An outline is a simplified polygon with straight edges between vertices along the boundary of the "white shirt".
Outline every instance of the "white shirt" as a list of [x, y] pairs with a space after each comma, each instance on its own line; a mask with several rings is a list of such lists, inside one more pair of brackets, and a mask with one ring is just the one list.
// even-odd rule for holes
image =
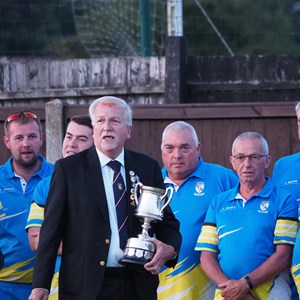
[[24, 195], [26, 190], [27, 184], [27, 183], [25, 179], [21, 176], [17, 174], [14, 172], [14, 175], [20, 179], [21, 186], [22, 186], [23, 193]]
[[[123, 257], [123, 252], [119, 246], [120, 243], [119, 238], [117, 218], [115, 206], [115, 202], [113, 190], [113, 179], [114, 171], [107, 165], [111, 160], [111, 158], [107, 157], [96, 148], [97, 153], [100, 161], [101, 169], [103, 177], [104, 184], [107, 201], [109, 216], [111, 231], [112, 233], [107, 262], [107, 267], [118, 267], [122, 266], [117, 262]], [[121, 163], [121, 173], [126, 187], [126, 180], [124, 162], [124, 148], [119, 156], [115, 159]]]
[[165, 185], [167, 183], [172, 184], [176, 192], [178, 191], [179, 187], [179, 185], [178, 185], [174, 182], [167, 176], [166, 177], [164, 180]]

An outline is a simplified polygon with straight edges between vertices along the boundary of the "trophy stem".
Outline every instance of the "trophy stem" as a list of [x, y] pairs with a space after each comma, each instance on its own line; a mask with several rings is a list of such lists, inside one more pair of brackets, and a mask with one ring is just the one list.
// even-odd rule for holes
[[146, 217], [144, 217], [144, 221], [142, 227], [142, 233], [138, 236], [141, 238], [145, 239], [149, 238], [148, 230], [152, 227], [151, 226], [150, 224], [152, 220], [153, 222], [153, 219]]

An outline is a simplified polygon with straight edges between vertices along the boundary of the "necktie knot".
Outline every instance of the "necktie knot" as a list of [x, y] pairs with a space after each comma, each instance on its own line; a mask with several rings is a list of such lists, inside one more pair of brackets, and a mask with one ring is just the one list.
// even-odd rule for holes
[[120, 172], [121, 163], [120, 162], [115, 160], [111, 160], [108, 164], [108, 165], [113, 171], [118, 173], [119, 172]]

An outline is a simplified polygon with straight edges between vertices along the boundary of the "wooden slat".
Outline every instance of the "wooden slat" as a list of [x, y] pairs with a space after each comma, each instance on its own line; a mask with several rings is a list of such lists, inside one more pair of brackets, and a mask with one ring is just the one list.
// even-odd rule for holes
[[[178, 120], [185, 120], [194, 126], [198, 134], [201, 144], [201, 153], [206, 161], [218, 163], [230, 168], [229, 157], [231, 153], [231, 146], [235, 137], [242, 132], [247, 131], [256, 131], [262, 134], [268, 141], [270, 148], [270, 152], [273, 157], [268, 173], [270, 176], [275, 161], [282, 156], [288, 155], [297, 151], [298, 141], [296, 121], [295, 113], [294, 109], [295, 103], [240, 103], [232, 104], [198, 104], [176, 105], [133, 105], [134, 118], [133, 121], [132, 138], [127, 142], [127, 147], [136, 151], [147, 154], [156, 159], [162, 164], [160, 147], [161, 143], [161, 136], [164, 129], [169, 123]], [[65, 120], [67, 120], [72, 116], [88, 113], [88, 105], [69, 105], [64, 107]], [[1, 128], [0, 133], [3, 137], [3, 123], [7, 116], [14, 112], [25, 108], [10, 107], [0, 109], [0, 124]], [[9, 152], [2, 143], [0, 146], [0, 163], [3, 163], [9, 157]], [[39, 115], [44, 126], [45, 115], [44, 107], [36, 107], [29, 109]]]

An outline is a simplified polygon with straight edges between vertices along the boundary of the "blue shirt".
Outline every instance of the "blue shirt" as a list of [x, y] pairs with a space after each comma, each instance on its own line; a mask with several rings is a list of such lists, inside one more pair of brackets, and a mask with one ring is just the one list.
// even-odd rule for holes
[[[174, 192], [170, 205], [176, 217], [180, 222], [180, 231], [182, 235], [182, 244], [180, 249], [177, 266], [174, 269], [164, 268], [160, 275], [160, 283], [158, 291], [158, 299], [177, 299], [178, 295], [184, 295], [189, 299], [211, 299], [211, 295], [214, 295], [215, 286], [207, 277], [199, 266], [199, 252], [195, 251], [194, 248], [200, 230], [204, 221], [207, 210], [212, 199], [216, 194], [230, 189], [238, 184], [238, 178], [234, 172], [219, 165], [204, 162], [201, 157], [196, 168]], [[165, 180], [166, 187], [175, 187], [167, 178], [167, 169], [163, 168], [162, 173]]]
[[[300, 231], [299, 229], [297, 236], [294, 248], [292, 262], [292, 266], [291, 270], [294, 281], [297, 291], [298, 294], [300, 294]], [[298, 298], [299, 300], [299, 297]]]
[[[285, 189], [291, 193], [296, 197], [299, 207], [300, 195], [300, 153], [296, 153], [291, 155], [280, 158], [275, 164], [274, 166], [272, 178], [275, 184]], [[300, 237], [298, 233], [293, 253], [292, 270], [292, 274], [295, 282], [297, 282], [295, 289], [294, 285], [296, 284], [293, 282], [291, 283], [292, 293], [292, 299], [299, 299], [300, 289]], [[300, 220], [300, 209], [298, 206], [298, 217]], [[296, 287], [297, 289], [298, 293], [296, 292]]]
[[25, 229], [28, 230], [28, 228], [33, 227], [41, 227], [44, 220], [44, 209], [46, 201], [49, 191], [51, 179], [53, 177], [49, 176], [40, 181], [37, 185], [34, 191], [33, 196], [33, 200], [30, 207], [30, 211], [28, 216], [27, 223]]
[[[48, 177], [39, 182], [34, 191], [33, 197], [33, 201], [31, 205], [29, 214], [27, 222], [25, 229], [32, 227], [36, 227], [40, 228], [42, 226], [44, 219], [44, 209], [48, 195], [50, 187], [51, 180], [51, 176]], [[51, 292], [51, 299], [58, 299], [58, 288], [59, 270], [61, 262], [61, 256], [57, 256], [55, 267], [54, 275], [52, 280], [50, 294]]]
[[283, 157], [276, 161], [275, 165], [273, 170], [272, 179], [275, 185], [279, 186], [286, 189], [296, 197], [298, 202], [300, 199], [300, 152], [298, 153]]
[[297, 204], [293, 196], [283, 189], [277, 188], [271, 180], [267, 177], [267, 181], [261, 191], [254, 195], [243, 204], [243, 200], [238, 198], [239, 186], [233, 189], [218, 195], [214, 198], [208, 210], [204, 224], [196, 245], [196, 250], [213, 252], [217, 254], [219, 263], [222, 270], [229, 279], [240, 279], [258, 267], [270, 257], [275, 252], [277, 244], [287, 244], [294, 245], [298, 227], [297, 216]]
[[29, 211], [34, 189], [40, 180], [52, 174], [53, 170], [53, 165], [47, 162], [43, 156], [38, 157], [42, 162], [40, 170], [36, 174], [32, 175], [27, 183], [26, 189], [23, 193], [23, 191], [19, 177], [15, 176], [12, 166], [12, 158], [9, 159], [4, 165], [0, 166], [0, 197], [3, 208], [3, 213], [0, 219], [0, 248], [4, 255], [4, 266], [0, 274], [0, 281], [19, 283], [31, 283], [32, 277], [33, 265], [35, 254], [30, 248], [28, 240], [28, 235], [24, 229]]

